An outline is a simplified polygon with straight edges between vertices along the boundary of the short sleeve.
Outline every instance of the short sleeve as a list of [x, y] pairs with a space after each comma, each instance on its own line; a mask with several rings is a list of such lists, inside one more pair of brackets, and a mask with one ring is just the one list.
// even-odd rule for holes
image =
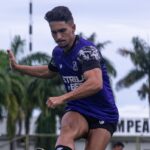
[[48, 65], [49, 70], [56, 72], [58, 72], [58, 70], [54, 61], [54, 58], [52, 57]]
[[96, 47], [92, 46], [88, 46], [84, 47], [79, 51], [78, 58], [77, 58], [80, 63], [82, 67], [82, 72], [84, 72], [88, 70], [90, 70], [96, 68], [101, 68], [101, 63], [100, 63], [102, 59], [101, 53], [99, 51]]

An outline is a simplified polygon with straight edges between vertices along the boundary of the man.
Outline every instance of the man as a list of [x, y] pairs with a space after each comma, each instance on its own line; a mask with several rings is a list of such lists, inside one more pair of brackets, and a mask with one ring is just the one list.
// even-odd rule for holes
[[113, 146], [113, 150], [123, 150], [124, 146], [125, 145], [121, 142], [116, 142]]
[[100, 53], [96, 48], [94, 44], [76, 35], [75, 34], [76, 27], [70, 10], [66, 7], [62, 6], [59, 6], [54, 8], [50, 11], [46, 13], [45, 17], [50, 27], [52, 36], [57, 44], [52, 53], [52, 58], [49, 64], [45, 66], [31, 66], [21, 65], [17, 64], [14, 57], [12, 52], [8, 50], [10, 61], [12, 68], [16, 70], [24, 73], [28, 75], [45, 78], [50, 78], [55, 77], [58, 72], [60, 74], [64, 82], [67, 91], [68, 92], [60, 96], [54, 97], [49, 97], [47, 101], [47, 106], [50, 108], [54, 108], [62, 104], [66, 103], [65, 113], [61, 121], [61, 131], [59, 136], [57, 140], [55, 150], [75, 150], [74, 140], [81, 138], [85, 138], [87, 139], [85, 150], [104, 150], [106, 147], [113, 133], [116, 129], [116, 125], [118, 121], [118, 112], [110, 85], [109, 78], [108, 78], [104, 61]]

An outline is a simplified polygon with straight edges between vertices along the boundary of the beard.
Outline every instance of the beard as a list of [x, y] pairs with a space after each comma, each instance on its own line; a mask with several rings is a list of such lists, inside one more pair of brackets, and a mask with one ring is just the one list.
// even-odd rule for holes
[[66, 42], [64, 41], [61, 41], [57, 42], [57, 43], [60, 48], [66, 48], [70, 45], [69, 44], [65, 43], [60, 43], [62, 42]]
[[68, 48], [68, 45], [59, 45], [60, 48]]

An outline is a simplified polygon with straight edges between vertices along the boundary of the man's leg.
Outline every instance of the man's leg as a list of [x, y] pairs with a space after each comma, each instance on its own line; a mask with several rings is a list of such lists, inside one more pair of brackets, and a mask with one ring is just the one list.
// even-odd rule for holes
[[[86, 120], [82, 115], [77, 112], [70, 111], [66, 113], [63, 117], [61, 123], [61, 131], [56, 143], [56, 150], [58, 149], [65, 150], [71, 150], [69, 149], [73, 150], [75, 149], [74, 140], [78, 138], [82, 137], [88, 133], [88, 124]], [[60, 149], [63, 148], [65, 149]]]
[[111, 133], [107, 130], [103, 128], [98, 128], [94, 129], [90, 129], [87, 140], [87, 144], [86, 145], [85, 150], [105, 150], [105, 149], [111, 138]]

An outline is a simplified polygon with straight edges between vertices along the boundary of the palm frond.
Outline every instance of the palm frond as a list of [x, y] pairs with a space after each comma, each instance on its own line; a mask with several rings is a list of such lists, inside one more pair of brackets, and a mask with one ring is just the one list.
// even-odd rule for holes
[[96, 45], [97, 49], [101, 51], [101, 50], [105, 48], [106, 45], [111, 43], [112, 42], [108, 40], [106, 41], [105, 41], [101, 43], [99, 42], [100, 43], [96, 43]]
[[[81, 34], [80, 32], [79, 36], [83, 37], [95, 44], [96, 48], [101, 52], [102, 49], [104, 49], [106, 45], [111, 43], [111, 41], [109, 40], [102, 42], [96, 42], [96, 33], [91, 34], [89, 37], [85, 37], [82, 32]], [[108, 71], [108, 74], [111, 76], [116, 77], [117, 73], [116, 69], [115, 68], [112, 64], [112, 62], [105, 57], [103, 57]]]
[[120, 48], [118, 51], [120, 55], [121, 53], [121, 55], [126, 57], [129, 56], [130, 58], [130, 59], [137, 68], [141, 68], [141, 70], [143, 70], [147, 69], [147, 67], [150, 63], [149, 59], [150, 59], [148, 56], [150, 52], [150, 47], [142, 40], [137, 37], [133, 37], [132, 41], [133, 47], [134, 48], [129, 50], [125, 48]]
[[11, 82], [13, 88], [12, 91], [15, 96], [17, 100], [18, 104], [20, 104], [20, 107], [23, 100], [25, 98], [26, 92], [25, 94], [25, 89], [24, 85], [21, 84], [21, 82], [15, 79], [12, 79]]
[[45, 53], [37, 52], [38, 53], [31, 54], [23, 58], [21, 58], [23, 59], [19, 61], [19, 64], [33, 65], [34, 64], [47, 64], [50, 60], [50, 56]]
[[9, 65], [8, 56], [6, 52], [4, 50], [0, 50], [0, 71], [3, 70], [7, 70], [7, 69]]
[[5, 73], [7, 72], [0, 71], [0, 83], [1, 87], [0, 90], [3, 94], [8, 93], [11, 91], [11, 84], [9, 76]]
[[117, 73], [111, 61], [104, 57], [103, 56], [107, 69], [108, 72], [111, 76], [116, 77], [117, 75]]
[[148, 87], [148, 84], [143, 83], [140, 89], [138, 90], [138, 94], [142, 100], [143, 99], [146, 98], [146, 94], [147, 96], [150, 92], [150, 87]]
[[23, 53], [24, 52], [23, 47], [25, 43], [25, 40], [22, 40], [20, 36], [18, 35], [16, 35], [13, 39], [13, 41], [11, 43], [11, 49], [16, 57], [18, 53]]
[[122, 88], [127, 87], [129, 87], [144, 77], [145, 73], [144, 75], [144, 72], [139, 71], [135, 69], [133, 70], [131, 70], [125, 77], [118, 81], [116, 85], [116, 89], [119, 90]]

